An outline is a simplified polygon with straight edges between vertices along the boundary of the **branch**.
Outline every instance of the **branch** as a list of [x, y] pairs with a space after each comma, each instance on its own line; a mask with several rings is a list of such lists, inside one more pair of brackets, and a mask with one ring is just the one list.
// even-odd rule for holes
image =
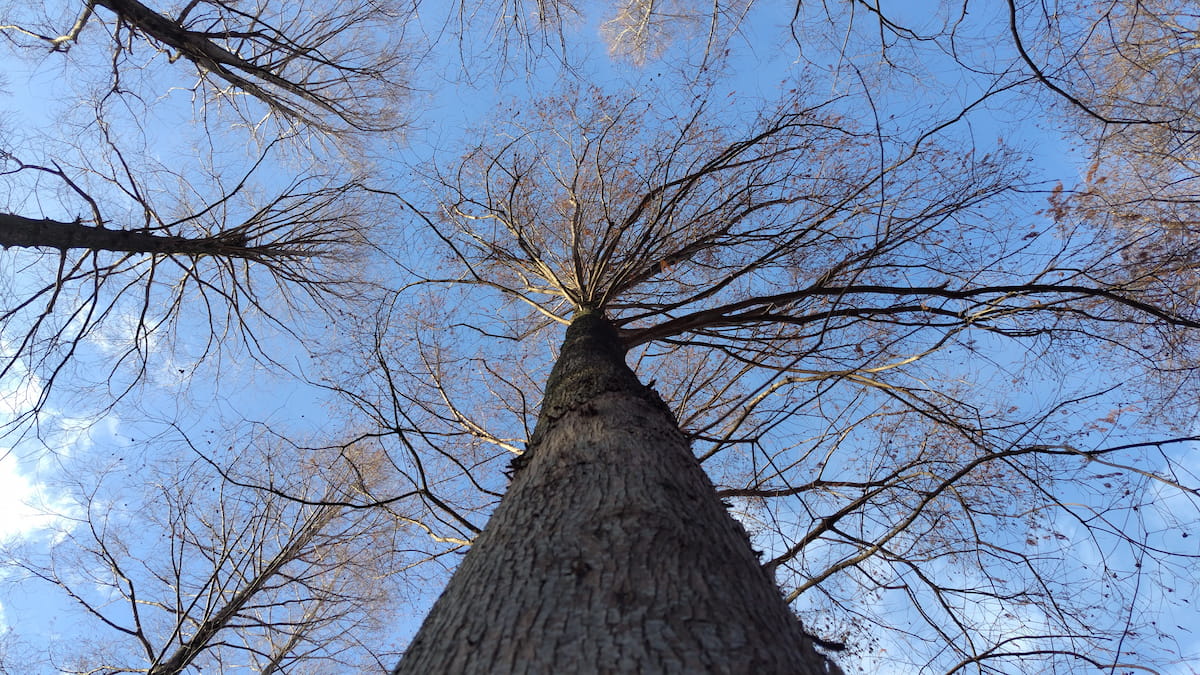
[[773, 311], [808, 297], [829, 296], [844, 298], [854, 295], [919, 296], [953, 299], [975, 299], [985, 296], [1009, 296], [1022, 297], [1051, 294], [1105, 299], [1165, 321], [1171, 325], [1189, 328], [1200, 328], [1200, 322], [1159, 308], [1151, 304], [1125, 296], [1112, 289], [1078, 285], [1034, 284], [1009, 284], [962, 289], [950, 289], [943, 287], [897, 287], [866, 285], [809, 287], [798, 291], [752, 298], [696, 312], [666, 321], [655, 326], [637, 329], [623, 329], [622, 336], [626, 345], [631, 348], [638, 345], [716, 326], [732, 326], [777, 321], [800, 324], [824, 320], [835, 314], [851, 315], [866, 314], [898, 314], [921, 310], [947, 315], [960, 314], [921, 305], [901, 305], [889, 307], [856, 307], [852, 302], [848, 308], [795, 316]]
[[240, 258], [256, 258], [260, 256], [247, 243], [244, 235], [234, 231], [207, 237], [187, 237], [156, 235], [142, 231], [86, 226], [80, 221], [68, 222], [32, 219], [14, 214], [0, 213], [0, 248], [49, 248], [65, 251], [73, 249], [153, 254], [184, 255], [188, 256], [219, 255]]

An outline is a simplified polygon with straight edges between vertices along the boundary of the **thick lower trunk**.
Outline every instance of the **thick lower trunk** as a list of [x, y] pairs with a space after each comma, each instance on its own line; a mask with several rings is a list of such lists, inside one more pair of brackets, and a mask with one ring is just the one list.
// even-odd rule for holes
[[549, 383], [538, 427], [510, 488], [422, 626], [395, 673], [824, 673], [837, 671], [813, 647], [754, 554], [743, 529], [726, 512], [670, 412], [652, 390], [640, 384], [627, 366], [614, 329], [599, 313], [587, 312], [574, 319]]
[[36, 220], [12, 214], [0, 213], [0, 247], [52, 248], [60, 250], [81, 249], [89, 250], [154, 254], [247, 256], [248, 252], [244, 241], [231, 236], [191, 238], [155, 235], [143, 232], [92, 227], [76, 222], [72, 223], [48, 220]]

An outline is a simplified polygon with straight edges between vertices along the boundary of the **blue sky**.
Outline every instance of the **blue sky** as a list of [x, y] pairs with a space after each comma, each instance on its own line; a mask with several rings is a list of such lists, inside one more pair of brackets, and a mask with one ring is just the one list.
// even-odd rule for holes
[[[319, 377], [323, 365], [282, 334], [266, 329], [265, 350], [293, 372], [281, 372], [262, 367], [234, 346], [218, 360], [195, 365], [186, 356], [192, 347], [186, 338], [175, 344], [185, 356], [154, 358], [144, 384], [115, 410], [96, 415], [104, 406], [89, 407], [86, 392], [54, 403], [43, 412], [43, 440], [10, 447], [0, 467], [0, 535], [41, 547], [51, 535], [38, 508], [71, 514], [57, 479], [63, 462], [119, 466], [125, 457], [153, 451], [176, 424], [194, 438], [204, 438], [207, 431], [247, 420], [284, 426], [300, 438], [343, 429], [342, 421], [332, 418], [326, 391], [297, 381], [294, 372]], [[866, 51], [856, 60], [823, 58], [820, 39], [798, 52], [781, 26], [790, 15], [760, 9], [743, 28], [743, 38], [732, 41], [731, 74], [717, 90], [749, 113], [761, 98], [770, 98], [804, 58], [814, 59], [819, 86], [856, 91], [837, 104], [857, 119], [872, 121], [854, 77], [869, 81], [883, 128], [899, 129], [952, 115], [978, 94], [978, 84], [948, 60], [940, 61], [926, 52], [894, 55], [915, 70], [905, 75], [869, 69], [878, 65]], [[493, 109], [550, 90], [559, 73], [551, 60], [541, 61], [530, 77], [516, 72], [499, 84], [489, 84], [488, 61], [472, 62], [477, 84], [445, 86], [458, 56], [452, 39], [445, 39], [414, 81], [413, 108], [416, 125], [402, 141], [390, 141], [370, 149], [398, 186], [422, 194], [407, 167], [425, 161], [453, 162], [460, 155], [463, 129], [488, 124]], [[1081, 176], [1080, 157], [1053, 124], [1053, 114], [1017, 106], [1003, 94], [948, 131], [947, 136], [973, 139], [980, 152], [990, 151], [1000, 138], [1030, 155], [1034, 178], [1047, 190], [1058, 180], [1069, 184]], [[8, 67], [3, 108], [8, 132], [46, 124], [45, 110], [69, 105], [74, 91], [61, 82], [71, 76], [67, 60], [52, 54]], [[48, 587], [18, 582], [10, 574], [0, 595], [0, 619], [30, 642], [65, 640], [75, 632], [97, 630], [81, 619], [68, 600]], [[669, 71], [670, 57], [691, 53], [687, 44], [667, 52], [668, 60], [638, 68], [608, 59], [595, 18], [567, 34], [573, 47], [590, 53], [583, 67], [589, 77], [607, 87], [652, 91], [677, 80]], [[154, 108], [167, 125], [151, 128], [151, 156], [171, 167], [195, 140], [195, 130], [181, 132], [191, 111], [186, 92], [175, 91]], [[1109, 540], [1088, 540], [1074, 523], [1058, 524], [1072, 541], [1070, 548], [1056, 541], [1039, 541], [1035, 547], [1061, 557], [1068, 574], [1073, 562], [1093, 565], [1104, 556], [1116, 567], [1128, 567], [1130, 552]], [[1193, 501], [1157, 493], [1162, 488], [1134, 482], [1157, 503], [1144, 518], [1165, 546], [1200, 555], [1194, 544], [1171, 538], [1170, 516], [1192, 526], [1198, 521]], [[1181, 602], [1159, 621], [1165, 633], [1174, 633], [1185, 660], [1165, 667], [1163, 673], [1195, 673], [1188, 661], [1200, 656], [1200, 637], [1185, 627], [1200, 625], [1200, 613]], [[107, 333], [96, 334], [80, 355], [77, 384], [91, 384], [113, 352], [106, 339], [120, 340], [120, 322]], [[1096, 362], [1085, 360], [1058, 382], [1027, 382], [1011, 393], [1019, 404], [1035, 405], [1051, 389], [1085, 381]], [[15, 372], [0, 383], [0, 413], [25, 407], [40, 385], [36, 377]], [[911, 665], [895, 666], [892, 657], [906, 648], [888, 635], [865, 662], [877, 672], [910, 672]], [[49, 217], [71, 217], [57, 210], [56, 194], [30, 194], [23, 198], [10, 194], [10, 203]], [[990, 363], [959, 353], [968, 371], [1006, 364], [1019, 367], [1023, 354], [989, 353]], [[908, 620], [913, 607], [883, 592], [874, 601], [899, 620]], [[1006, 45], [970, 40], [962, 42], [981, 58], [995, 57]], [[1030, 207], [1013, 218], [1013, 228], [1049, 227]], [[20, 288], [19, 264], [8, 251], [1, 267], [13, 288]], [[268, 188], [291, 169], [281, 160], [262, 182]], [[1123, 578], [1117, 586], [1127, 593], [1139, 587], [1140, 578]], [[995, 19], [980, 11], [970, 19], [983, 28]], [[835, 46], [847, 36], [830, 32], [820, 37]], [[1167, 450], [1185, 462], [1189, 445]], [[1080, 503], [1103, 500], [1103, 495], [1079, 493]], [[224, 148], [236, 164], [245, 147]], [[220, 129], [223, 139], [237, 139], [237, 129]], [[1179, 598], [1198, 589], [1180, 587], [1174, 591]], [[401, 256], [402, 262], [416, 267], [424, 261]], [[415, 628], [410, 617], [401, 632]], [[966, 578], [965, 583], [984, 583], [984, 579]], [[1045, 198], [1034, 194], [1026, 206]], [[180, 444], [162, 442], [174, 452]], [[1200, 470], [1192, 459], [1193, 479]]]

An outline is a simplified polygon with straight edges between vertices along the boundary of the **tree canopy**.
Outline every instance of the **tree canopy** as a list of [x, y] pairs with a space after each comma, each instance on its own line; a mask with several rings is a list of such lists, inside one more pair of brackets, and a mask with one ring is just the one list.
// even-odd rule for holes
[[47, 615], [5, 612], [0, 668], [43, 662], [66, 672], [184, 672], [188, 667], [303, 672], [390, 668], [536, 445], [565, 325], [592, 312], [608, 317], [637, 378], [654, 390], [808, 634], [843, 668], [907, 672], [1172, 672], [1200, 660], [1195, 634], [1200, 483], [1195, 459], [1198, 363], [1194, 53], [1200, 16], [1184, 1], [941, 3], [932, 14], [854, 0], [780, 8], [757, 2], [479, 2], [395, 4], [341, 0], [154, 3], [107, 1], [2, 6], [0, 37], [24, 69], [8, 77], [8, 115], [0, 120], [0, 279], [0, 407], [7, 471], [42, 518], [2, 529], [6, 611], [23, 593], [53, 589], [63, 609], [54, 630], [96, 643], [43, 642]]

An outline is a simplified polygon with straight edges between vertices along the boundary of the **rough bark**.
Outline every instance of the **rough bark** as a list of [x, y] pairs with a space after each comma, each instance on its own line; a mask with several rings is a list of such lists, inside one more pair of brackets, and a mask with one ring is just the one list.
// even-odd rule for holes
[[757, 559], [741, 526], [728, 515], [669, 410], [651, 389], [640, 384], [626, 363], [616, 331], [599, 312], [582, 312], [572, 323], [550, 379], [538, 425], [507, 493], [425, 621], [395, 673], [778, 673], [821, 674], [839, 671], [818, 653]]
[[249, 255], [244, 239], [239, 240], [234, 236], [220, 236], [193, 238], [156, 235], [144, 232], [92, 227], [81, 223], [31, 219], [17, 215], [0, 213], [0, 247], [52, 248], [60, 250], [79, 249], [102, 251], [188, 255], [222, 255], [238, 257]]

